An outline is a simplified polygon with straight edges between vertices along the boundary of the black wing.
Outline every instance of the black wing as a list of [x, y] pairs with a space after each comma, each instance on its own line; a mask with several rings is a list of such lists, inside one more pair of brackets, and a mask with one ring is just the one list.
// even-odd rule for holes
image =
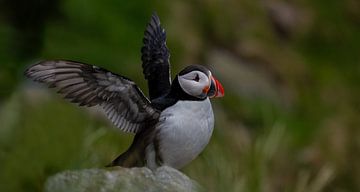
[[159, 97], [169, 92], [171, 86], [170, 71], [170, 65], [169, 60], [170, 56], [169, 51], [166, 45], [166, 34], [164, 29], [160, 25], [160, 21], [158, 16], [154, 13], [145, 31], [143, 41], [143, 46], [141, 50], [142, 56], [142, 62], [143, 72], [148, 82], [149, 95], [151, 100]]
[[60, 60], [55, 60], [51, 61], [44, 61], [32, 66], [25, 71], [26, 76], [36, 81], [49, 84], [50, 87], [58, 87], [58, 93], [62, 94], [73, 103], [77, 103], [81, 106], [91, 106], [98, 105], [102, 106], [107, 116], [115, 126], [119, 127], [122, 131], [136, 133], [149, 121], [157, 119], [159, 115], [158, 111], [152, 107], [149, 101], [133, 81], [119, 75], [114, 74], [104, 69], [98, 67], [77, 62]]

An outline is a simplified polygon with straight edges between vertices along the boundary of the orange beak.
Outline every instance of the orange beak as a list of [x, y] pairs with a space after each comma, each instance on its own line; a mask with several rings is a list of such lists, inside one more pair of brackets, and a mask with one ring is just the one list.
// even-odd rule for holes
[[212, 98], [215, 97], [223, 97], [224, 95], [224, 89], [220, 82], [215, 78], [212, 76], [209, 78], [211, 79], [211, 83], [209, 89], [208, 87], [207, 93], [208, 97]]

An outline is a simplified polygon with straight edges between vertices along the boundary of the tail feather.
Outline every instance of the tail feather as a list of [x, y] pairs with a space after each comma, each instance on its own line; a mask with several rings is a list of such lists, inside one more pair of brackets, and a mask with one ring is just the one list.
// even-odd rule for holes
[[129, 149], [129, 150], [124, 153], [120, 155], [109, 164], [105, 167], [119, 166], [131, 168], [129, 167], [139, 167], [144, 166], [144, 162], [143, 164], [138, 153], [135, 151]]
[[[154, 136], [154, 134], [153, 129], [143, 129], [145, 130], [141, 132], [136, 134], [133, 141], [131, 145], [127, 151], [120, 155], [108, 165], [106, 167], [118, 166], [127, 167], [141, 167], [146, 165], [145, 154], [145, 150], [149, 143], [153, 140]], [[153, 127], [150, 124], [149, 127]]]
[[118, 157], [105, 167], [119, 166], [126, 167], [138, 167], [145, 166], [145, 146], [146, 146], [143, 139], [141, 139], [141, 134], [137, 134], [134, 139], [133, 142], [127, 151], [118, 156]]

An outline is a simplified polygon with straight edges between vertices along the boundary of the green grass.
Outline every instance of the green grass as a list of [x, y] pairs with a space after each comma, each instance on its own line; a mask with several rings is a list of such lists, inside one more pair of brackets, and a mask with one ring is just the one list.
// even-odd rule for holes
[[360, 191], [360, 150], [359, 146], [360, 106], [360, 36], [358, 3], [352, 0], [338, 1], [311, 1], [289, 2], [306, 24], [298, 23], [289, 39], [281, 39], [273, 28], [267, 9], [262, 3], [248, 0], [241, 1], [231, 0], [226, 2], [206, 0], [197, 2], [189, 1], [163, 2], [152, 3], [143, 1], [127, 3], [111, 0], [103, 2], [74, 0], [61, 3], [59, 7], [62, 16], [45, 24], [44, 46], [41, 52], [29, 59], [17, 58], [13, 46], [14, 29], [4, 17], [0, 18], [0, 57], [0, 191], [41, 191], [45, 180], [51, 175], [69, 169], [80, 169], [104, 166], [129, 146], [133, 136], [122, 133], [97, 114], [64, 101], [52, 91], [47, 92], [45, 87], [40, 88], [28, 83], [24, 84], [23, 72], [26, 66], [38, 60], [59, 58], [77, 60], [101, 66], [131, 78], [146, 92], [146, 83], [141, 72], [140, 48], [144, 28], [152, 11], [157, 11], [168, 33], [168, 46], [171, 50], [171, 61], [174, 74], [185, 65], [192, 63], [206, 64], [221, 67], [222, 62], [216, 63], [208, 59], [213, 50], [223, 50], [238, 60], [239, 64], [244, 63], [275, 79], [269, 78], [270, 84], [277, 88], [273, 90], [279, 98], [268, 98], [261, 95], [255, 97], [239, 94], [238, 90], [230, 90], [231, 84], [239, 84], [237, 77], [229, 77], [225, 85], [226, 97], [213, 102], [216, 119], [216, 125], [212, 139], [203, 153], [182, 171], [211, 191], [242, 191], [246, 192], [269, 191], [309, 192], [326, 191]]
[[52, 95], [43, 96], [38, 100], [29, 99], [25, 93], [22, 91], [14, 94], [12, 99], [3, 109], [1, 114], [2, 124], [1, 128], [2, 132], [2, 137], [7, 140], [2, 140], [0, 161], [2, 170], [0, 174], [1, 182], [0, 186], [5, 187], [3, 191], [38, 191], [42, 189], [43, 183], [48, 176], [56, 173], [65, 169], [77, 169], [93, 167], [103, 167], [111, 161], [117, 154], [126, 149], [126, 146], [130, 143], [131, 136], [126, 136], [110, 128], [104, 121], [81, 110], [74, 106], [60, 100]]

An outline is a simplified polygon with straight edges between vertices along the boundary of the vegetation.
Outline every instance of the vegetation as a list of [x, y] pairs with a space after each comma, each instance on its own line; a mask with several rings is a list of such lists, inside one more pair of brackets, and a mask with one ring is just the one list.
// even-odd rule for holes
[[41, 191], [47, 177], [63, 170], [102, 167], [127, 148], [133, 136], [119, 132], [96, 110], [75, 107], [44, 87], [30, 82], [22, 76], [25, 67], [39, 60], [60, 58], [80, 61], [101, 66], [133, 79], [145, 91], [146, 83], [141, 72], [140, 48], [144, 29], [152, 11], [156, 10], [167, 30], [173, 74], [186, 65], [196, 63], [208, 65], [225, 87], [225, 98], [213, 100], [216, 122], [213, 138], [203, 153], [182, 171], [211, 191], [311, 191], [360, 191], [360, 99], [360, 4], [357, 0], [327, 1], [300, 0], [296, 1], [269, 1], [233, 0], [221, 1], [209, 0], [156, 2], [140, 1], [69, 1], [3, 0], [0, 7], [0, 123], [0, 191]]

